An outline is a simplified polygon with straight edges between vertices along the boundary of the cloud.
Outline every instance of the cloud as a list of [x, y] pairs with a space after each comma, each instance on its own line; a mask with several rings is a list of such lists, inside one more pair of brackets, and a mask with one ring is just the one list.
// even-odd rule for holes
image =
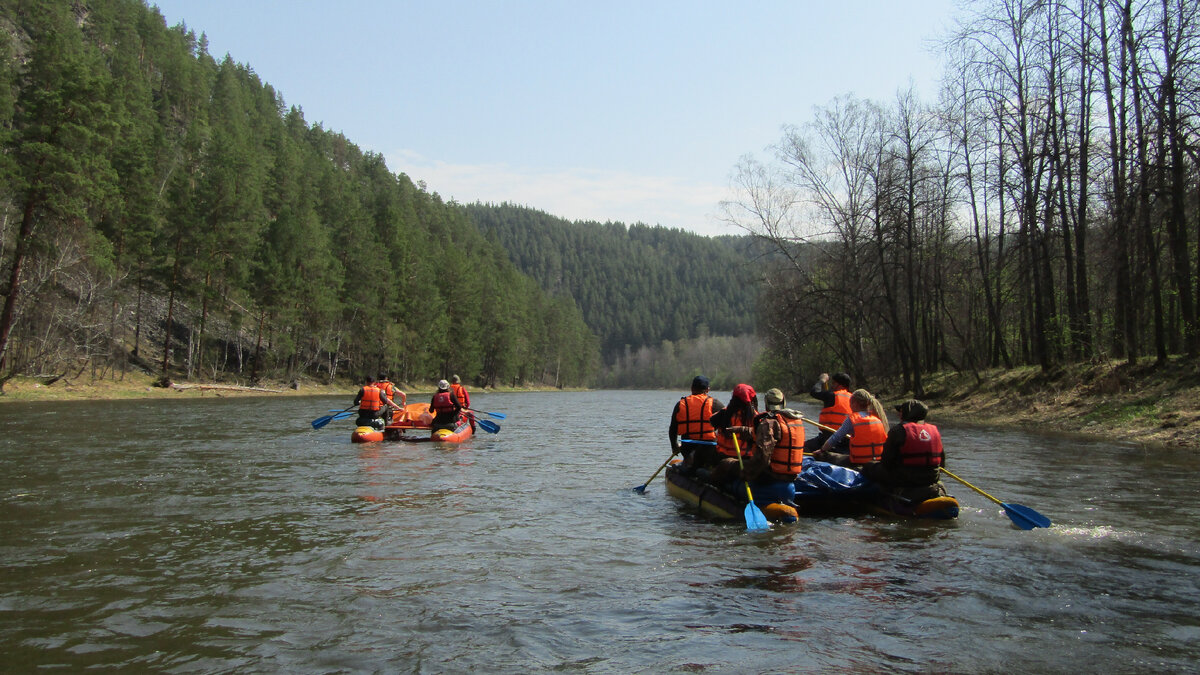
[[742, 234], [717, 220], [718, 203], [728, 195], [726, 186], [691, 182], [675, 177], [642, 175], [625, 172], [578, 168], [559, 171], [548, 171], [499, 163], [470, 165], [431, 161], [411, 151], [401, 151], [385, 157], [391, 171], [407, 174], [414, 182], [424, 181], [429, 191], [438, 193], [446, 201], [498, 203], [506, 202], [536, 209], [570, 220], [613, 221], [629, 224], [639, 222], [683, 229], [706, 235]]

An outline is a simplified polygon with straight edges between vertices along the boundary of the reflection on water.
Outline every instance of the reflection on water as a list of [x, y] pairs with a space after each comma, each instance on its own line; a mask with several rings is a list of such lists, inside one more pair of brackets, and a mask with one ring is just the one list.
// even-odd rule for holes
[[953, 482], [947, 485], [964, 505], [958, 522], [926, 523], [863, 517], [814, 518], [749, 534], [742, 523], [712, 524], [665, 495], [661, 474], [641, 496], [634, 493], [666, 458], [665, 430], [674, 392], [574, 392], [474, 396], [481, 408], [508, 413], [499, 435], [478, 435], [462, 446], [394, 443], [351, 445], [349, 420], [313, 432], [308, 422], [346, 404], [341, 397], [1, 405], [0, 453], [0, 657], [11, 671], [41, 667], [171, 671], [435, 672], [564, 670], [589, 672], [988, 671], [1148, 670], [1193, 671], [1200, 655], [1198, 512], [1187, 452], [1084, 442], [1071, 438], [943, 426], [952, 470], [1001, 499], [1035, 508], [1056, 522], [1051, 530], [1018, 531], [997, 505]]

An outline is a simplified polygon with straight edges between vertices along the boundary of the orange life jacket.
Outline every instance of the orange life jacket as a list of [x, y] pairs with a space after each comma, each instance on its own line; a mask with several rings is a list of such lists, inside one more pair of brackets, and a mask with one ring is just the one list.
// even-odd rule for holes
[[383, 406], [380, 389], [374, 385], [367, 385], [362, 388], [363, 394], [360, 400], [360, 404], [359, 411], [378, 412]]
[[463, 385], [456, 383], [452, 383], [450, 386], [452, 391], [463, 407], [470, 407], [469, 395], [467, 393]]
[[[734, 435], [725, 429], [715, 430], [715, 437], [718, 452], [727, 457], [738, 458], [738, 453], [733, 440]], [[752, 434], [737, 433], [737, 435], [743, 460], [752, 455], [754, 439]], [[728, 426], [750, 426], [753, 421], [746, 418], [740, 409], [730, 415]]]
[[879, 460], [882, 456], [883, 447], [888, 433], [885, 425], [879, 418], [868, 412], [862, 411], [852, 413], [849, 417], [854, 425], [849, 440], [849, 452], [850, 462], [854, 464], [864, 464]]
[[393, 383], [389, 381], [384, 381], [382, 382], [377, 382], [376, 385], [387, 398], [395, 400], [394, 399], [398, 393], [402, 399], [400, 406], [406, 405], [406, 394], [402, 391]]
[[699, 441], [715, 441], [715, 432], [709, 422], [713, 412], [713, 403], [714, 399], [706, 394], [693, 394], [681, 398], [677, 410], [675, 419], [676, 433], [680, 438]]
[[766, 413], [774, 415], [779, 424], [781, 436], [773, 449], [770, 461], [770, 469], [773, 473], [795, 477], [800, 473], [804, 453], [805, 431], [802, 420], [777, 413]]
[[849, 402], [851, 397], [851, 392], [846, 389], [833, 391], [835, 398], [832, 405], [821, 410], [818, 417], [818, 422], [834, 429], [839, 429], [846, 417], [852, 413]]
[[944, 464], [944, 455], [942, 442], [939, 431], [936, 426], [926, 423], [907, 422], [903, 424], [906, 434], [904, 443], [900, 450], [901, 464], [908, 466], [937, 468]]

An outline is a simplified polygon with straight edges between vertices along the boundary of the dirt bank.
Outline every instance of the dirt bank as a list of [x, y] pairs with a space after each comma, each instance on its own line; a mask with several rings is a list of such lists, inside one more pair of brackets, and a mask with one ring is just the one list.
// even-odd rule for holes
[[1134, 366], [1122, 361], [1067, 366], [1045, 373], [1034, 367], [980, 373], [978, 377], [971, 374], [941, 374], [926, 380], [927, 400], [931, 408], [930, 420], [947, 419], [1016, 426], [1020, 428], [1082, 433], [1093, 436], [1145, 443], [1200, 448], [1200, 378], [1196, 364], [1185, 360], [1173, 359], [1162, 366], [1149, 361]]

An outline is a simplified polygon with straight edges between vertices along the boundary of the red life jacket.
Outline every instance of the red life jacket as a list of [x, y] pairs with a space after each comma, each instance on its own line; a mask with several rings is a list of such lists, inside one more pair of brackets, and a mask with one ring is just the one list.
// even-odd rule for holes
[[900, 450], [901, 463], [907, 466], [936, 468], [943, 465], [944, 458], [943, 447], [940, 432], [935, 425], [925, 423], [908, 422], [903, 424], [906, 434], [904, 443]]
[[[736, 458], [738, 454], [733, 441], [734, 435], [725, 429], [715, 430], [715, 437], [718, 452], [724, 456]], [[752, 434], [737, 433], [742, 458], [745, 459], [752, 454], [754, 440]], [[746, 418], [740, 409], [730, 415], [728, 426], [750, 426], [753, 421]]]
[[380, 389], [374, 385], [368, 385], [363, 387], [363, 394], [360, 400], [360, 405], [359, 410], [363, 411], [378, 412], [383, 406]]
[[864, 464], [880, 460], [882, 456], [882, 449], [888, 433], [883, 421], [868, 412], [864, 411], [850, 414], [850, 418], [854, 426], [849, 441], [849, 453], [851, 464]]
[[694, 394], [680, 398], [675, 419], [676, 433], [680, 438], [699, 441], [715, 441], [715, 431], [709, 423], [713, 410], [713, 398], [705, 394]]
[[777, 413], [767, 413], [774, 414], [779, 424], [781, 436], [772, 451], [770, 462], [770, 470], [777, 474], [795, 477], [800, 473], [804, 453], [805, 431], [802, 420]]
[[834, 429], [839, 429], [846, 417], [852, 413], [849, 402], [852, 394], [847, 389], [833, 391], [835, 398], [831, 406], [823, 408], [820, 412], [818, 418], [819, 423]]
[[456, 407], [452, 396], [449, 391], [438, 391], [433, 398], [430, 407], [435, 413], [440, 414], [454, 411]]

